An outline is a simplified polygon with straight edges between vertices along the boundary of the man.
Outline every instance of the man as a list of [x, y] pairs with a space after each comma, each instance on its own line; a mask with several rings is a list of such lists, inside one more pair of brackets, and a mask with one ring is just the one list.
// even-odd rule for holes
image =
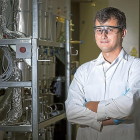
[[65, 103], [66, 105], [66, 112], [68, 121], [72, 123], [80, 124], [77, 136], [77, 140], [134, 140], [135, 138], [134, 119], [139, 115], [139, 111], [140, 89], [140, 59], [134, 57], [127, 54], [122, 47], [122, 41], [126, 34], [126, 21], [125, 14], [119, 10], [113, 7], [109, 7], [98, 11], [94, 19], [94, 25], [95, 39], [98, 46], [102, 51], [98, 58], [92, 61], [86, 63], [79, 67], [70, 86], [69, 90], [68, 97]]

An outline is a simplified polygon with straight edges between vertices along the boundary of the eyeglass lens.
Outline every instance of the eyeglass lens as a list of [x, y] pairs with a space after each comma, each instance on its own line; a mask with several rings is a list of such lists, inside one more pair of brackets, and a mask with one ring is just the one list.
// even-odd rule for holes
[[95, 33], [101, 35], [103, 32], [104, 30], [106, 34], [109, 34], [116, 33], [116, 29], [118, 29], [118, 27], [110, 26], [99, 26], [101, 27], [98, 26], [96, 27], [95, 28]]

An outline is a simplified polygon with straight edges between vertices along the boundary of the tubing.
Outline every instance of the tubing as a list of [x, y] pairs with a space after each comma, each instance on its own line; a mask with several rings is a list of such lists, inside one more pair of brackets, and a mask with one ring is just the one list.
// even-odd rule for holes
[[[69, 33], [70, 35], [69, 29], [70, 31], [69, 26], [69, 20], [65, 20], [65, 41], [66, 39], [65, 44], [65, 80], [66, 78], [65, 83], [65, 92], [66, 96], [65, 97], [67, 98], [68, 91], [70, 83], [70, 37]], [[67, 140], [71, 140], [71, 125], [68, 121], [67, 124]]]

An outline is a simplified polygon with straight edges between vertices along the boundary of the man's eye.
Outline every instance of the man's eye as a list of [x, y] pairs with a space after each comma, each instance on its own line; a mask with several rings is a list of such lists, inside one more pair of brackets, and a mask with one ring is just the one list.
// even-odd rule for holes
[[101, 33], [102, 31], [102, 29], [96, 29], [96, 33], [97, 32]]
[[107, 31], [109, 32], [113, 32], [113, 29], [112, 28], [108, 28]]

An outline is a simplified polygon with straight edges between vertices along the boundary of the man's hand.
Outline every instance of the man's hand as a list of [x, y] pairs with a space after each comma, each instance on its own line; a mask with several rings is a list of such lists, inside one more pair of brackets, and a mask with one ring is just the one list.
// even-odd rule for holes
[[115, 125], [113, 119], [106, 119], [108, 120], [104, 120], [102, 123], [102, 126], [109, 125]]
[[97, 109], [98, 107], [99, 101], [90, 101], [86, 103], [85, 107], [91, 110], [92, 110], [92, 111], [97, 113]]

